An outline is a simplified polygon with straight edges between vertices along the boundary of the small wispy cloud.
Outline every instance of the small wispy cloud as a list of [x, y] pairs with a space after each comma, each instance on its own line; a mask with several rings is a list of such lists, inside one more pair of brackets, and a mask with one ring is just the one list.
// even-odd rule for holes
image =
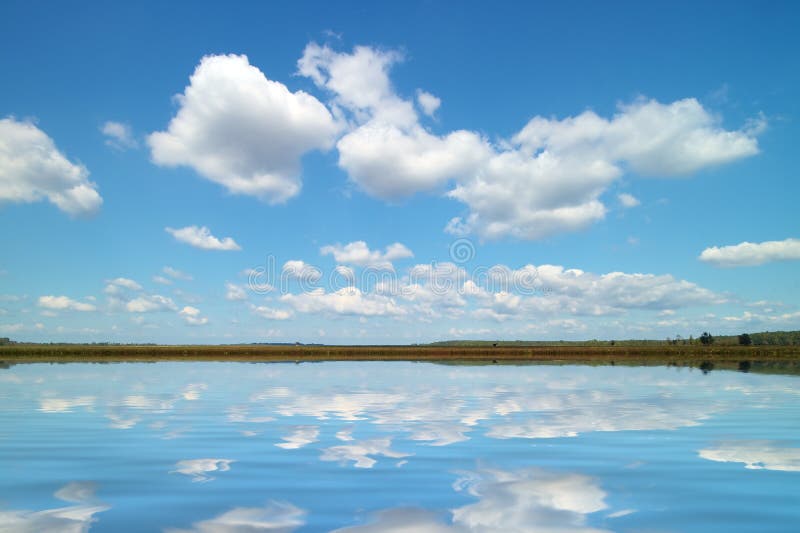
[[624, 208], [632, 208], [640, 205], [641, 203], [636, 197], [628, 193], [622, 193], [617, 196], [620, 203]]
[[137, 149], [139, 145], [134, 136], [131, 128], [128, 124], [112, 121], [107, 121], [101, 126], [100, 130], [106, 138], [105, 143], [106, 145], [119, 150]]
[[230, 237], [225, 237], [221, 239], [214, 236], [208, 228], [204, 226], [200, 227], [195, 225], [177, 229], [166, 226], [165, 231], [171, 234], [177, 240], [185, 243], [197, 248], [207, 250], [234, 251], [241, 250], [241, 247]]

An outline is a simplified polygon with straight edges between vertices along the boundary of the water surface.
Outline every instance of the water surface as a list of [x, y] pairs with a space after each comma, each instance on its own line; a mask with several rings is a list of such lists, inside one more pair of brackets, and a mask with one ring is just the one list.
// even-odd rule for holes
[[299, 364], [202, 363], [19, 365], [0, 371], [0, 531], [187, 531], [202, 532], [409, 531], [455, 533], [546, 531], [795, 531], [800, 519], [800, 391], [797, 377], [657, 367], [521, 366], [453, 366], [424, 363], [362, 362]]

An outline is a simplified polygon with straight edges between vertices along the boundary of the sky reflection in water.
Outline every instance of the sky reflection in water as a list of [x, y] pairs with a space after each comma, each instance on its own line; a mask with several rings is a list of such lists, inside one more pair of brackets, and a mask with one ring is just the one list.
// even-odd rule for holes
[[272, 364], [206, 363], [19, 365], [0, 372], [0, 531], [194, 531], [199, 532], [406, 531], [463, 533], [540, 531], [569, 532], [651, 530], [666, 531], [787, 531], [800, 521], [800, 396], [796, 377], [654, 367], [508, 366], [461, 366], [378, 362], [372, 363]]

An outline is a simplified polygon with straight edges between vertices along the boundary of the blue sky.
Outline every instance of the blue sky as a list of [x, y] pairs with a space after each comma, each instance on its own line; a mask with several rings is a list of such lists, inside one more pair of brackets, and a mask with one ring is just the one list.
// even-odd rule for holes
[[0, 336], [32, 341], [409, 343], [455, 338], [550, 339], [667, 337], [797, 328], [800, 321], [797, 153], [791, 140], [798, 138], [798, 9], [791, 3], [624, 3], [502, 4], [421, 2], [392, 5], [149, 3], [136, 4], [7, 2], [0, 6], [0, 300]]

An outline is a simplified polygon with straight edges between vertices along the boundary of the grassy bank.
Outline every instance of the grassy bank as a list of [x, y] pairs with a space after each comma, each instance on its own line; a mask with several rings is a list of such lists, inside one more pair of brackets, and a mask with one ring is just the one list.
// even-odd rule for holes
[[290, 345], [225, 345], [221, 346], [195, 345], [176, 346], [17, 344], [9, 346], [0, 346], [0, 362], [11, 364], [31, 362], [97, 362], [216, 361], [277, 362], [334, 361], [423, 361], [478, 364], [485, 363], [531, 363], [657, 365], [687, 366], [700, 368], [773, 369], [800, 367], [800, 346], [700, 346], [696, 345], [658, 346], [647, 345], [639, 346], [501, 346], [352, 346]]

